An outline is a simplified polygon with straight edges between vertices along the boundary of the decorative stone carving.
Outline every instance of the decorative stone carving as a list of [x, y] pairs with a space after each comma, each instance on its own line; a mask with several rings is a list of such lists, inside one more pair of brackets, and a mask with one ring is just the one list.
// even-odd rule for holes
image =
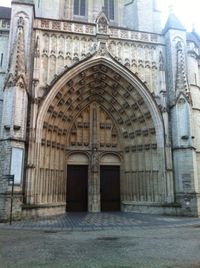
[[160, 52], [159, 59], [159, 70], [161, 71], [165, 71], [164, 57], [163, 56], [162, 52]]
[[178, 99], [177, 103], [180, 104], [185, 104], [186, 102], [185, 98], [182, 97]]
[[[156, 83], [156, 78], [159, 73], [159, 68], [157, 67], [161, 66], [161, 61], [159, 64], [159, 51], [156, 50], [156, 47], [148, 44], [138, 43], [123, 41], [118, 42], [114, 40], [109, 40], [108, 45], [109, 53], [118, 61], [140, 78], [143, 82], [147, 84], [147, 86], [151, 92], [155, 91], [159, 91], [159, 87], [157, 81]], [[162, 66], [164, 66], [163, 62]]]
[[[100, 156], [102, 152], [107, 152], [116, 153], [120, 151], [124, 152], [125, 164], [130, 163], [136, 171], [132, 176], [140, 181], [142, 194], [145, 195], [145, 175], [149, 180], [149, 184], [154, 185], [159, 185], [156, 167], [157, 155], [156, 135], [152, 118], [148, 107], [140, 93], [139, 89], [124, 79], [123, 75], [114, 71], [102, 62], [98, 64], [78, 73], [60, 89], [57, 92], [49, 107], [48, 112], [45, 117], [45, 122], [41, 137], [43, 146], [41, 151], [43, 160], [45, 155], [54, 155], [57, 157], [51, 160], [51, 169], [55, 167], [59, 166], [60, 160], [65, 159], [63, 155], [63, 150], [86, 152], [90, 160], [90, 180], [94, 184], [99, 175]], [[101, 50], [107, 53], [106, 42], [101, 41]], [[140, 166], [143, 159], [149, 160], [144, 163], [144, 167]], [[128, 166], [125, 166], [125, 170], [132, 174]], [[135, 181], [133, 185], [138, 185], [139, 182]], [[94, 57], [99, 56], [98, 51]], [[125, 182], [125, 185], [130, 185], [130, 183]], [[41, 174], [40, 181], [44, 176]], [[49, 174], [44, 173], [46, 177]], [[157, 195], [157, 190], [154, 189]]]
[[105, 41], [100, 41], [98, 48], [97, 55], [105, 57], [106, 56], [110, 56], [108, 50], [107, 49], [107, 45]]
[[68, 31], [71, 32], [72, 30], [72, 23], [66, 22], [65, 23], [64, 21], [63, 26], [64, 31]]
[[40, 57], [40, 40], [39, 36], [37, 36], [35, 44], [35, 57], [38, 58]]
[[104, 12], [102, 11], [101, 11], [97, 18], [97, 33], [102, 34], [108, 34], [108, 20]]
[[55, 30], [61, 30], [61, 23], [58, 21], [53, 21], [52, 24], [52, 29]]
[[185, 57], [183, 44], [182, 43], [181, 41], [178, 41], [176, 45], [177, 55], [177, 64], [176, 81], [176, 90], [179, 91], [188, 91], [188, 83], [186, 73]]
[[25, 89], [27, 88], [26, 74], [25, 57], [24, 35], [24, 19], [23, 17], [19, 17], [18, 22], [18, 26], [16, 40], [11, 58], [9, 66], [9, 70], [7, 78], [5, 81], [5, 83], [4, 87], [18, 86]]
[[99, 169], [99, 155], [96, 148], [94, 148], [92, 149], [91, 160], [91, 170], [93, 173], [97, 173]]
[[45, 19], [41, 20], [41, 27], [44, 28], [49, 29], [50, 25], [50, 21], [48, 20], [43, 20]]

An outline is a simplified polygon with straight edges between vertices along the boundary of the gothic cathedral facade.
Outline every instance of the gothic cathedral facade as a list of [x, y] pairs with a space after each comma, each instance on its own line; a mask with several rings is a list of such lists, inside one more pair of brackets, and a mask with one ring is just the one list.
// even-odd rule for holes
[[14, 175], [13, 216], [17, 219], [46, 215], [55, 215], [67, 212], [94, 212], [109, 211], [142, 212], [173, 215], [200, 216], [200, 38], [194, 29], [190, 34], [172, 12], [169, 17], [163, 30], [156, 0], [13, 0], [11, 9], [0, 7], [0, 220], [5, 220], [9, 218], [11, 186], [7, 175]]

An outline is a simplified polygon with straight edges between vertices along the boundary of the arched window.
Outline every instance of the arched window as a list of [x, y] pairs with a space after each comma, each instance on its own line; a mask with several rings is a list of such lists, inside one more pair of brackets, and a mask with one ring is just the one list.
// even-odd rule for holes
[[104, 0], [105, 13], [108, 19], [110, 20], [114, 20], [115, 16], [114, 11], [115, 7], [114, 9], [114, 0]]
[[83, 16], [85, 16], [86, 10], [86, 0], [74, 0], [74, 15]]

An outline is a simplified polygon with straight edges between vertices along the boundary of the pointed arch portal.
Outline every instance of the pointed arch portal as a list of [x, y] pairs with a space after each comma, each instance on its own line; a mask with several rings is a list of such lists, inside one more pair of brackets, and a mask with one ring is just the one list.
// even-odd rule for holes
[[37, 120], [35, 141], [29, 150], [29, 155], [34, 154], [35, 168], [27, 172], [27, 204], [51, 204], [65, 207], [68, 194], [67, 183], [68, 166], [72, 163], [71, 156], [75, 159], [76, 165], [83, 165], [83, 155], [88, 159], [87, 170], [87, 199], [89, 211], [101, 211], [101, 205], [101, 171], [103, 166], [118, 167], [119, 175], [120, 202], [147, 203], [166, 203], [168, 192], [166, 178], [164, 144], [164, 131], [162, 119], [158, 108], [145, 85], [135, 76], [123, 67], [113, 61], [97, 57], [83, 62], [69, 70], [54, 84], [42, 104], [40, 108]]

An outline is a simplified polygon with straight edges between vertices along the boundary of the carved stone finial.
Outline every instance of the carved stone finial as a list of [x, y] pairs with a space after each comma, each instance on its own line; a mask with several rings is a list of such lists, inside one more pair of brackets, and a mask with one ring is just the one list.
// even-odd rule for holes
[[173, 14], [174, 12], [174, 5], [172, 3], [168, 6], [169, 14]]
[[194, 22], [192, 25], [192, 32], [196, 32], [196, 26]]

